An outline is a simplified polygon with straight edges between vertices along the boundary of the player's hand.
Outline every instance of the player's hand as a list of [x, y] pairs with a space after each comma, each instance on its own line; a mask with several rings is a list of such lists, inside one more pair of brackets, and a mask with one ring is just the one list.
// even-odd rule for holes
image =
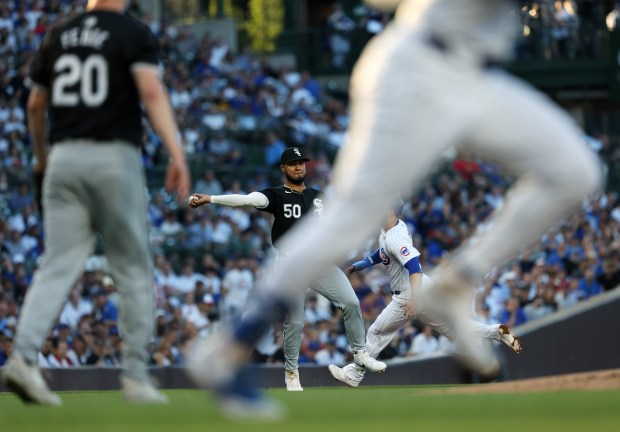
[[188, 203], [189, 207], [194, 209], [201, 206], [205, 204], [211, 203], [211, 197], [210, 195], [194, 193], [189, 198]]
[[349, 267], [345, 269], [345, 273], [348, 277], [349, 276], [356, 271], [355, 270], [354, 266], [349, 266]]
[[413, 318], [417, 313], [417, 304], [413, 301], [409, 301], [408, 303], [400, 305], [403, 310], [404, 308], [404, 316], [408, 318]]
[[166, 174], [165, 187], [168, 192], [176, 191], [177, 199], [180, 202], [184, 201], [186, 196], [189, 194], [190, 184], [190, 177], [188, 168], [185, 159], [171, 159]]

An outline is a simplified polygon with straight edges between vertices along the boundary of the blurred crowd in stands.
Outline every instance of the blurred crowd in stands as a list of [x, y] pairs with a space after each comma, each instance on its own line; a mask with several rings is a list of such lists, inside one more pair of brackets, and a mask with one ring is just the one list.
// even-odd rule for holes
[[[343, 141], [348, 121], [347, 104], [329, 95], [307, 71], [270, 67], [267, 61], [244, 49], [235, 55], [223, 42], [208, 35], [197, 38], [185, 28], [154, 22], [135, 5], [130, 9], [145, 20], [160, 41], [165, 77], [179, 124], [182, 141], [195, 167], [209, 166], [195, 177], [194, 191], [208, 194], [247, 193], [280, 183], [279, 153], [289, 145], [305, 146], [314, 159], [307, 163], [308, 184], [328, 191], [332, 156]], [[270, 262], [270, 216], [257, 210], [212, 206], [192, 210], [180, 206], [156, 186], [150, 185], [149, 213], [155, 264], [156, 334], [151, 347], [153, 365], [182, 365], [184, 348], [193, 337], [204, 334], [242, 309], [264, 264]], [[83, 1], [53, 0], [44, 2], [8, 1], [0, 5], [0, 367], [10, 352], [24, 297], [44, 248], [42, 224], [28, 182], [32, 157], [25, 123], [26, 77], [32, 56], [49, 26], [56, 20], [82, 8]], [[537, 244], [506, 265], [491, 273], [477, 292], [475, 307], [477, 319], [489, 323], [501, 322], [513, 326], [543, 317], [620, 285], [620, 198], [609, 192], [584, 204], [582, 210], [546, 234]], [[417, 195], [407, 201], [403, 218], [414, 234], [414, 245], [421, 251], [423, 268], [430, 271], [444, 254], [457, 248], [470, 233], [487, 229], [489, 215], [503, 204], [508, 181], [495, 165], [456, 157], [425, 183]], [[40, 354], [40, 364], [45, 367], [106, 366], [118, 365], [123, 332], [118, 320], [122, 312], [114, 282], [99, 244], [87, 264], [86, 271], [71, 289], [71, 295]], [[307, 296], [301, 363], [344, 364], [350, 356], [339, 313], [325, 299], [312, 293]], [[414, 321], [407, 325], [384, 351], [381, 357], [414, 356], [450, 351], [450, 343]], [[352, 274], [351, 282], [359, 298], [365, 322], [370, 325], [390, 299], [387, 275], [379, 265], [366, 272]], [[275, 328], [257, 347], [256, 361], [281, 362], [281, 328]], [[144, 164], [148, 174], [165, 161], [158, 137], [145, 127]], [[607, 163], [620, 160], [620, 153], [601, 132], [585, 138]], [[359, 259], [376, 245], [369, 241], [365, 250], [352, 251], [349, 260]]]

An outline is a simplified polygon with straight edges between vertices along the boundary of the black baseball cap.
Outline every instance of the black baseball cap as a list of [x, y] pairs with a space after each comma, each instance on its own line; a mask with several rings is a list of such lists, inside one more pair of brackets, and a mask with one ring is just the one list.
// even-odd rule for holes
[[305, 162], [311, 160], [305, 156], [303, 149], [296, 147], [289, 147], [282, 152], [281, 157], [281, 163], [282, 165], [290, 163], [294, 161], [303, 161]]

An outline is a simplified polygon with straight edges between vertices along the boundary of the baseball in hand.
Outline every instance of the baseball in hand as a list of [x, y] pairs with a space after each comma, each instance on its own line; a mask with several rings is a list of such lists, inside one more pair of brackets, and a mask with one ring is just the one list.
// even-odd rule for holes
[[194, 202], [198, 199], [194, 196], [190, 196], [189, 198], [189, 202], [190, 206], [192, 204], [194, 204]]

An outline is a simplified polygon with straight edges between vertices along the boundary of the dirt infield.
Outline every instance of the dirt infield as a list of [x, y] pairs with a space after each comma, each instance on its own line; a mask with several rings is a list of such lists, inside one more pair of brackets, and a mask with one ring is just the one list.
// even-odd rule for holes
[[469, 394], [492, 393], [538, 392], [546, 391], [583, 390], [589, 391], [604, 390], [615, 390], [620, 389], [620, 369], [598, 371], [535, 378], [515, 381], [475, 385], [464, 387], [443, 389], [435, 390], [428, 393], [437, 394]]

